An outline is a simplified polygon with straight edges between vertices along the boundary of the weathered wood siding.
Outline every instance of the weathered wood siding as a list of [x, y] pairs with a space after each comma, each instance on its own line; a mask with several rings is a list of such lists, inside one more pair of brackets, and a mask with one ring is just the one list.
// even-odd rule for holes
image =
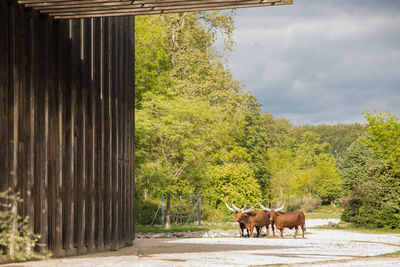
[[99, 250], [114, 250], [133, 243], [134, 235], [134, 43], [134, 16], [123, 17], [67, 20], [55, 20], [9, 0], [0, 0], [0, 191], [10, 188], [15, 192], [20, 192], [25, 202], [16, 205], [20, 215], [31, 217], [31, 227], [41, 236], [42, 250], [50, 250], [56, 255], [70, 255]]

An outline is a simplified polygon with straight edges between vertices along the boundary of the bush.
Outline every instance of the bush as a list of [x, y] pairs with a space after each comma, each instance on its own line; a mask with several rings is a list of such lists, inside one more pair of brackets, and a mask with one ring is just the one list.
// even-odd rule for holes
[[39, 237], [33, 233], [29, 226], [29, 217], [23, 218], [17, 215], [15, 207], [18, 202], [22, 202], [22, 199], [18, 197], [18, 194], [11, 194], [9, 189], [0, 193], [0, 248], [3, 252], [3, 255], [8, 255], [11, 260], [27, 260], [39, 257], [34, 253], [34, 248]]
[[212, 207], [209, 203], [205, 203], [205, 202], [206, 201], [202, 202], [202, 219], [203, 221], [220, 223], [221, 222], [232, 222], [233, 220], [233, 216], [231, 211], [227, 209], [224, 205], [218, 209]]
[[257, 204], [262, 198], [261, 189], [256, 179], [253, 171], [247, 163], [228, 163], [227, 164], [211, 168], [209, 175], [211, 178], [208, 187], [207, 193], [212, 206], [216, 208], [224, 206], [224, 202], [232, 203], [245, 203], [249, 201], [253, 202], [249, 204]]
[[[161, 210], [159, 210], [160, 200], [149, 199], [145, 200], [141, 199], [136, 199], [135, 202], [135, 211], [136, 209], [135, 215], [136, 223], [142, 225], [151, 225], [151, 224], [154, 218], [154, 223], [152, 224], [161, 224]], [[158, 213], [156, 217], [155, 216], [158, 209], [158, 211]]]
[[345, 204], [345, 208], [342, 214], [341, 219], [344, 221], [350, 222], [357, 226], [360, 226], [372, 228], [388, 228], [392, 229], [396, 228], [400, 228], [400, 206], [399, 202], [400, 196], [400, 192], [396, 189], [400, 188], [400, 182], [380, 181], [369, 181], [361, 184], [354, 188]]
[[302, 202], [301, 209], [306, 212], [313, 212], [315, 208], [320, 207], [322, 202], [321, 199], [310, 196], [303, 196], [303, 200]]
[[286, 206], [286, 210], [288, 211], [301, 210], [305, 212], [313, 212], [315, 208], [321, 206], [322, 201], [318, 198], [311, 196], [302, 196], [301, 198], [297, 198], [289, 201], [288, 202]]

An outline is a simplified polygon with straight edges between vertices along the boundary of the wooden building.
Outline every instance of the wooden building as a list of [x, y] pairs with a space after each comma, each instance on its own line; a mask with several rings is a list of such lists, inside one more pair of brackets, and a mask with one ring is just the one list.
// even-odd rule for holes
[[155, 14], [229, 8], [290, 4], [292, 0], [205, 0], [147, 0], [133, 1], [111, 0], [84, 0], [78, 1], [56, 0], [0, 0], [0, 191], [10, 188], [24, 199], [24, 203], [12, 203], [20, 215], [30, 217], [31, 228], [40, 235], [43, 251], [51, 251], [55, 255], [71, 255], [102, 250], [114, 250], [132, 244], [134, 237], [134, 15]]

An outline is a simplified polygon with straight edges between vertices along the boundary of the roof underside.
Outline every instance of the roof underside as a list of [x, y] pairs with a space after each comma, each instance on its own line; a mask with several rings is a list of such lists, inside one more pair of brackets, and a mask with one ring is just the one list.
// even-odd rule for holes
[[96, 17], [140, 15], [175, 13], [199, 11], [212, 10], [217, 10], [237, 8], [268, 6], [292, 4], [292, 0], [141, 0], [137, 1], [111, 0], [78, 0], [74, 1], [58, 0], [50, 0], [46, 1], [40, 0], [18, 0], [18, 3], [23, 4], [27, 7], [31, 7], [43, 13], [46, 13], [57, 19], [89, 18]]

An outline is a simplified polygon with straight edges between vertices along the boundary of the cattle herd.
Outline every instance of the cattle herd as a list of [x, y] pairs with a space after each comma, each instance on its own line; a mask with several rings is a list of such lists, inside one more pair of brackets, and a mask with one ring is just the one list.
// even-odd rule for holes
[[256, 228], [257, 236], [258, 238], [264, 225], [266, 228], [266, 238], [269, 234], [269, 225], [271, 225], [272, 232], [275, 238], [275, 227], [279, 230], [282, 238], [284, 228], [295, 229], [294, 239], [297, 237], [299, 225], [302, 230], [302, 236], [304, 239], [305, 225], [305, 216], [303, 212], [298, 210], [291, 212], [282, 212], [283, 206], [277, 209], [271, 209], [264, 207], [260, 202], [259, 204], [262, 210], [257, 211], [253, 211], [253, 206], [249, 209], [245, 209], [246, 205], [241, 209], [237, 207], [232, 203], [232, 207], [225, 203], [228, 209], [232, 211], [234, 215], [235, 221], [239, 223], [241, 234], [241, 236], [244, 236], [244, 229], [248, 230], [247, 231], [247, 237], [253, 238], [254, 227]]

